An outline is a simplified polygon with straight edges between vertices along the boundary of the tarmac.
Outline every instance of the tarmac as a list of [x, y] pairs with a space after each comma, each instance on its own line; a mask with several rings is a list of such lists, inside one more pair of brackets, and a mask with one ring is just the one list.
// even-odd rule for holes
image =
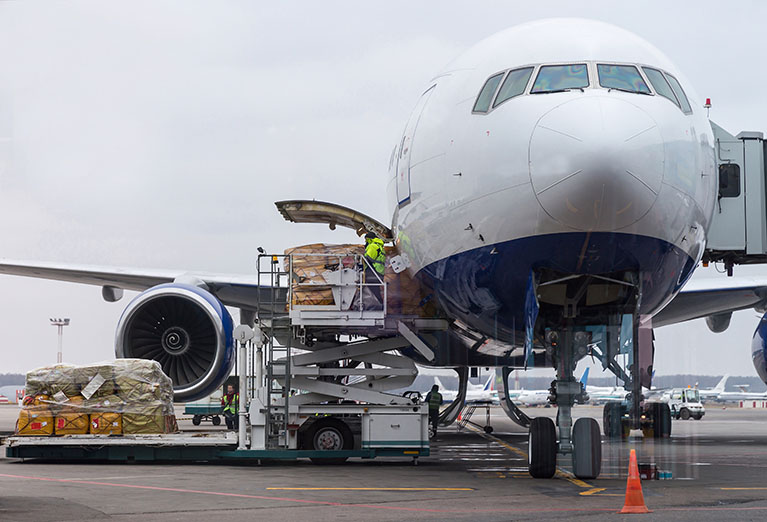
[[[644, 499], [652, 514], [642, 515], [649, 520], [765, 520], [767, 509], [767, 409], [750, 410], [709, 405], [703, 420], [674, 421], [671, 440], [643, 439], [638, 431], [627, 441], [603, 441], [603, 473], [597, 480], [578, 481], [569, 473], [569, 463], [562, 458], [556, 478], [548, 480], [534, 479], [527, 474], [527, 435], [496, 406], [491, 409], [492, 436], [473, 426], [443, 428], [432, 443], [431, 456], [419, 459], [417, 467], [408, 459], [352, 460], [341, 466], [319, 466], [306, 461], [239, 465], [203, 463], [82, 463], [22, 462], [4, 457], [4, 448], [0, 448], [0, 521], [55, 521], [114, 520], [123, 521], [298, 520], [502, 520], [619, 519], [641, 516], [616, 514], [623, 507], [630, 448], [636, 449], [640, 464], [652, 464], [672, 474], [671, 480], [642, 480]], [[12, 431], [18, 407], [0, 405], [0, 433]], [[575, 406], [574, 417], [593, 416], [602, 422], [600, 406]], [[530, 416], [555, 416], [554, 408], [525, 408]], [[195, 428], [188, 419], [180, 421], [181, 429], [218, 429], [207, 423]], [[473, 419], [482, 427], [485, 423], [484, 411], [478, 409]]]

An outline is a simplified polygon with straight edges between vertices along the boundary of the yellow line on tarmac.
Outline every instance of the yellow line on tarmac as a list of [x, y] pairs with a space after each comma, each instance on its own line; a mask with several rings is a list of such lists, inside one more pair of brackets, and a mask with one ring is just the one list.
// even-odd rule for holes
[[450, 488], [428, 487], [267, 487], [266, 490], [300, 490], [319, 491], [323, 490], [342, 491], [474, 491], [474, 488]]
[[592, 488], [592, 489], [585, 491], [581, 492], [580, 495], [583, 496], [590, 496], [601, 492], [606, 490], [606, 488]]
[[[487, 439], [495, 442], [514, 453], [527, 459], [528, 459], [528, 454], [521, 450], [510, 445], [504, 441], [492, 435], [486, 433], [468, 424], [465, 426], [486, 439]], [[589, 489], [599, 489], [575, 477], [570, 473], [557, 468], [555, 476], [562, 478], [579, 487]]]

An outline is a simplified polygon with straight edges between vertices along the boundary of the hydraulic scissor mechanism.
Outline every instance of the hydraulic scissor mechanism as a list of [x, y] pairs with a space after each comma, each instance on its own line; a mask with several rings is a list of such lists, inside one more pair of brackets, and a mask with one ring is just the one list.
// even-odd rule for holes
[[[653, 348], [651, 327], [643, 323], [638, 313], [641, 300], [641, 286], [636, 273], [629, 271], [598, 275], [568, 275], [545, 269], [535, 274], [534, 280], [538, 311], [535, 327], [536, 344], [545, 347], [546, 357], [556, 371], [556, 379], [552, 382], [549, 401], [558, 407], [556, 423], [547, 417], [536, 417], [530, 422], [529, 441], [529, 471], [533, 477], [548, 478], [555, 474], [557, 454], [571, 458], [573, 473], [580, 478], [593, 478], [599, 475], [601, 468], [601, 439], [598, 423], [593, 418], [580, 418], [574, 425], [572, 421], [572, 406], [588, 401], [585, 387], [573, 377], [577, 362], [587, 356], [600, 360], [602, 365], [624, 381], [626, 400], [620, 403], [620, 411], [608, 404], [605, 410], [605, 434], [619, 426], [622, 431], [646, 427], [648, 414], [643, 409], [642, 386], [649, 387], [652, 373]], [[663, 433], [662, 425], [657, 432]]]

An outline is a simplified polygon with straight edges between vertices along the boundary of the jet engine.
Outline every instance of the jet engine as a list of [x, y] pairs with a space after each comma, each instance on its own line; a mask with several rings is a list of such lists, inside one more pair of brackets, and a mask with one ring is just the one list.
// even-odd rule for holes
[[140, 294], [127, 306], [117, 326], [115, 351], [118, 358], [136, 358], [156, 360], [161, 364], [163, 370], [172, 380], [174, 387], [174, 401], [189, 402], [208, 396], [226, 380], [234, 365], [233, 322], [229, 313], [219, 300], [207, 291], [196, 286], [172, 283], [155, 286]]
[[754, 333], [752, 340], [752, 360], [757, 373], [763, 382], [767, 383], [767, 312], [761, 319]]

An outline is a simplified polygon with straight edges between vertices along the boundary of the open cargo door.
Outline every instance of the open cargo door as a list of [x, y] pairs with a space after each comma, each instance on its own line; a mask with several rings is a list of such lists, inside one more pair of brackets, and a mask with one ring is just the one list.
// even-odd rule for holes
[[328, 224], [333, 231], [337, 225], [355, 230], [359, 237], [369, 232], [373, 232], [380, 238], [387, 242], [393, 241], [393, 235], [391, 229], [371, 217], [343, 206], [325, 202], [310, 200], [291, 200], [276, 202], [277, 209], [287, 221], [298, 223], [317, 223]]

